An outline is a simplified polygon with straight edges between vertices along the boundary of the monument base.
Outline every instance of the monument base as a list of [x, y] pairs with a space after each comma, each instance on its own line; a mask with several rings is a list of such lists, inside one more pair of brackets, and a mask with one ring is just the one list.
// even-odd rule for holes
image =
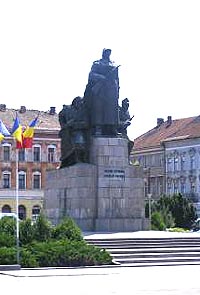
[[64, 216], [72, 217], [79, 227], [84, 231], [135, 231], [148, 229], [148, 221], [145, 217], [144, 184], [143, 177], [143, 171], [141, 167], [137, 167], [129, 164], [128, 158], [128, 141], [124, 138], [109, 138], [93, 137], [91, 145], [90, 164], [82, 163], [78, 163], [72, 166], [47, 173], [47, 177], [44, 204], [45, 213], [54, 225], [59, 223]]

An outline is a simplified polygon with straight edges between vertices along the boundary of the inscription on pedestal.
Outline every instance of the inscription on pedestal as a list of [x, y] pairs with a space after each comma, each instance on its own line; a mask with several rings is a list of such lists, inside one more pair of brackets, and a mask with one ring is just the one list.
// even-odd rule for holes
[[113, 180], [125, 180], [125, 171], [120, 169], [105, 169], [104, 172], [104, 176], [105, 178], [109, 178]]

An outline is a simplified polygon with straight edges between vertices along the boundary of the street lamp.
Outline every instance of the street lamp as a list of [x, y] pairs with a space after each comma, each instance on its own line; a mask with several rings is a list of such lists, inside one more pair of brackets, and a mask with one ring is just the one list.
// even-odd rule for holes
[[149, 212], [149, 217], [150, 229], [151, 231], [151, 202], [152, 194], [150, 193], [147, 194], [148, 198], [148, 202]]

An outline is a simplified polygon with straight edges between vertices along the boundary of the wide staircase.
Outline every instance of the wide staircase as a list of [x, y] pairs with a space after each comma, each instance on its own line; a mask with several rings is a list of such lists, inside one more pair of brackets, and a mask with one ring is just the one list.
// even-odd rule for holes
[[89, 243], [107, 250], [113, 258], [113, 263], [117, 265], [126, 266], [141, 266], [176, 265], [189, 265], [200, 264], [200, 234], [199, 237], [182, 237], [174, 238], [176, 237], [164, 238], [108, 238], [99, 239], [97, 238], [93, 239], [85, 237], [85, 240]]

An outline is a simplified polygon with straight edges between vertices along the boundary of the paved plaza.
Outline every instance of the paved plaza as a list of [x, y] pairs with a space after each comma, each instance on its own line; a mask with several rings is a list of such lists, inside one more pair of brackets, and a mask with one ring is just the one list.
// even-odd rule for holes
[[55, 295], [62, 294], [85, 295], [140, 295], [200, 295], [200, 282], [199, 278], [200, 270], [200, 266], [196, 266], [167, 266], [145, 267], [106, 267], [53, 269], [21, 270], [17, 271], [1, 272], [0, 277], [0, 286], [1, 294], [12, 295], [10, 294], [23, 295], [42, 294]]
[[[181, 266], [152, 266], [140, 267], [128, 266], [124, 267], [120, 266], [113, 266], [66, 268], [51, 268], [27, 269], [4, 271], [0, 271], [0, 290], [1, 294], [11, 295], [40, 294], [56, 295], [60, 294], [81, 295], [157, 295], [200, 295], [200, 265], [183, 265]], [[141, 237], [147, 236], [151, 237], [155, 236], [183, 236], [187, 235], [200, 236], [200, 233], [176, 234], [178, 233], [154, 232], [149, 232], [121, 233], [115, 233], [105, 234], [113, 237], [120, 236], [134, 236]], [[91, 233], [86, 235], [91, 237], [98, 234]], [[106, 236], [103, 233], [97, 235]]]

